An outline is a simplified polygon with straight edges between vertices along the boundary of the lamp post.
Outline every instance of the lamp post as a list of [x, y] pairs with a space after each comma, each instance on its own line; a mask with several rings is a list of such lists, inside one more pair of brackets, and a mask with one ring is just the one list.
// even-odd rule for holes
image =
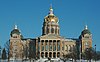
[[95, 45], [95, 62], [96, 62], [96, 43]]

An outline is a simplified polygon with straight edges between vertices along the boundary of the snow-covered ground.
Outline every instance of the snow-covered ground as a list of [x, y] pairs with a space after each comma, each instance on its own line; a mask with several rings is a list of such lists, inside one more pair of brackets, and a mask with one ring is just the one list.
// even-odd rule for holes
[[[31, 62], [44, 62], [46, 60], [48, 59], [45, 59], [41, 60], [43, 59], [35, 61], [31, 60]], [[10, 62], [22, 62], [22, 61], [23, 60], [17, 60], [15, 61], [11, 60]], [[54, 62], [64, 62], [61, 60], [54, 60]], [[7, 60], [0, 60], [0, 62], [9, 62]], [[30, 62], [30, 60], [26, 60], [28, 61], [23, 61], [23, 62]], [[88, 62], [84, 60], [83, 60], [82, 62]], [[71, 61], [65, 61], [68, 62], [73, 62]], [[77, 62], [80, 62], [78, 59]], [[95, 61], [97, 62], [100, 62], [100, 61]], [[96, 62], [94, 61], [92, 61], [92, 62]], [[46, 61], [48, 62], [50, 61]]]

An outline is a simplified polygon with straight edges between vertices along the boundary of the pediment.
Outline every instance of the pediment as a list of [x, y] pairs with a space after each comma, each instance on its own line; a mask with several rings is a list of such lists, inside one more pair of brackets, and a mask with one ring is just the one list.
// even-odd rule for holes
[[62, 37], [58, 35], [53, 34], [50, 34], [46, 35], [40, 36], [40, 39], [61, 39]]

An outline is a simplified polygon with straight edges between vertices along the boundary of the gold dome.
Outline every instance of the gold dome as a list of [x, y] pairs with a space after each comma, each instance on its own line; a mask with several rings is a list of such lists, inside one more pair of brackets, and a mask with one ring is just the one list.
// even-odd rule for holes
[[57, 23], [58, 22], [58, 18], [53, 14], [53, 10], [52, 7], [50, 7], [49, 12], [49, 14], [45, 17], [45, 21], [49, 22], [53, 22]]
[[56, 22], [57, 23], [58, 22], [58, 18], [54, 15], [48, 15], [45, 17], [45, 21], [52, 22]]

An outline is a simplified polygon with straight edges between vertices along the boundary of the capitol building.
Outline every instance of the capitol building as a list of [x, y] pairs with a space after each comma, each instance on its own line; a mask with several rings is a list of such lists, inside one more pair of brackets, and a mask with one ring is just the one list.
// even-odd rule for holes
[[49, 9], [49, 14], [48, 12], [47, 16], [44, 17], [43, 25], [41, 25], [42, 27], [42, 35], [40, 37], [32, 38], [24, 38], [24, 37], [21, 33], [18, 27], [17, 26], [16, 24], [14, 28], [11, 32], [10, 35], [10, 40], [9, 38], [10, 44], [10, 56], [9, 54], [10, 59], [17, 59], [32, 58], [60, 58], [64, 56], [65, 55], [69, 54], [74, 51], [76, 50], [80, 52], [84, 52], [86, 48], [91, 48], [92, 46], [92, 35], [87, 26], [86, 24], [85, 28], [82, 31], [80, 35], [79, 34], [79, 38], [67, 38], [60, 36], [60, 31], [59, 20], [57, 16], [55, 16], [52, 6]]

